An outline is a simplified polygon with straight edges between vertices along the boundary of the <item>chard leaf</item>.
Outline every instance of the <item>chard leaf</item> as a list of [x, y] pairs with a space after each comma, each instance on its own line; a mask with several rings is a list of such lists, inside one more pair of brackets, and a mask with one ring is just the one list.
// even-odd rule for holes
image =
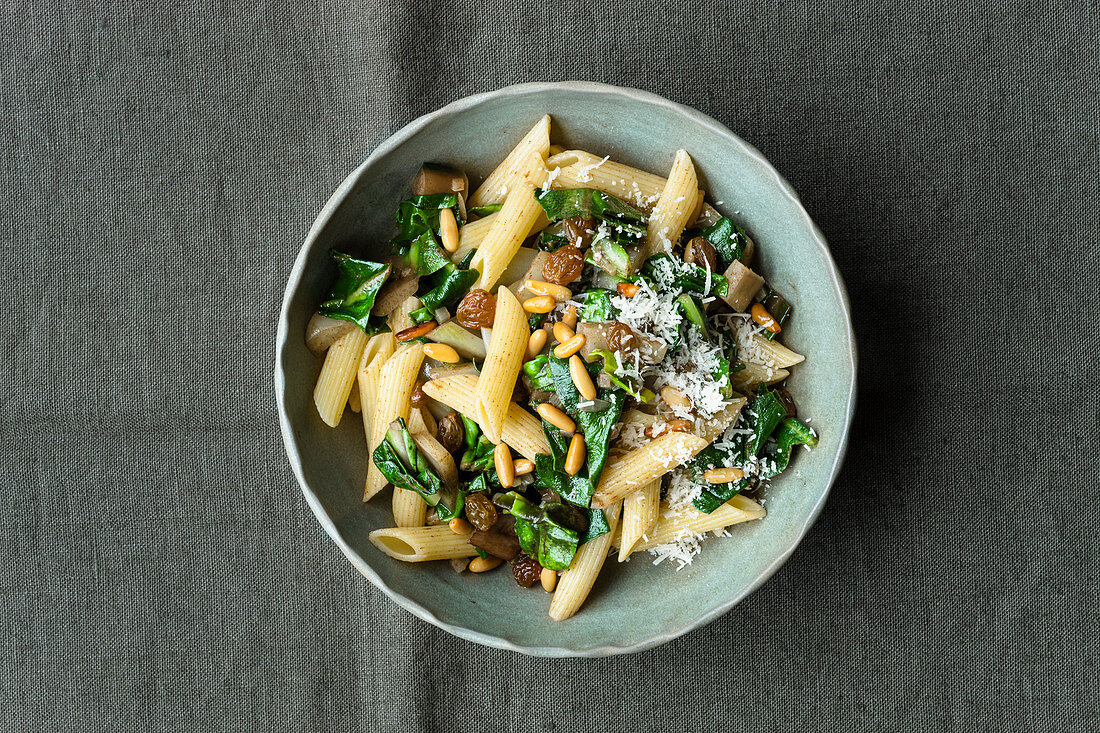
[[474, 207], [470, 207], [467, 211], [471, 214], [480, 217], [485, 217], [500, 210], [504, 204], [500, 203], [496, 203], [494, 204], [490, 204]]
[[[719, 259], [718, 271], [723, 271], [735, 260], [739, 260], [743, 255], [748, 243], [748, 237], [744, 229], [726, 217], [722, 217], [714, 224], [691, 233], [691, 237], [700, 236], [712, 244]], [[689, 237], [685, 235], [685, 242]]]
[[320, 305], [319, 312], [324, 316], [356, 322], [367, 334], [374, 334], [378, 329], [368, 321], [377, 294], [390, 273], [390, 265], [355, 259], [344, 253], [332, 251], [331, 254], [338, 268], [338, 276], [327, 300]]
[[582, 306], [578, 313], [578, 320], [592, 322], [603, 322], [615, 320], [615, 310], [611, 304], [611, 298], [612, 294], [610, 290], [597, 288], [589, 290], [574, 297], [581, 302]]
[[795, 418], [789, 417], [784, 420], [775, 431], [774, 436], [777, 444], [776, 448], [769, 456], [774, 463], [773, 473], [769, 473], [769, 477], [785, 470], [789, 464], [793, 447], [797, 445], [817, 446], [818, 438], [816, 434], [811, 428]]
[[373, 459], [375, 464], [386, 478], [394, 486], [416, 492], [427, 503], [434, 506], [439, 504], [443, 493], [441, 481], [427, 466], [426, 460], [421, 457], [403, 419], [399, 418], [402, 448], [409, 457], [409, 465], [403, 462], [391, 442], [392, 434], [387, 434], [386, 439], [382, 441], [373, 453]]
[[551, 222], [577, 217], [597, 219], [632, 233], [637, 237], [644, 236], [646, 232], [647, 217], [645, 213], [611, 195], [599, 190], [587, 188], [575, 189], [536, 189], [535, 197]]
[[535, 389], [550, 391], [554, 390], [554, 380], [548, 364], [548, 357], [545, 355], [540, 355], [523, 364], [523, 371], [528, 378]]
[[588, 509], [589, 520], [588, 527], [585, 533], [581, 536], [578, 544], [582, 545], [589, 541], [609, 532], [610, 532], [610, 526], [602, 509]]
[[[576, 422], [584, 434], [587, 453], [587, 466], [588, 476], [593, 486], [597, 484], [607, 457], [609, 433], [618, 420], [625, 401], [625, 392], [613, 389], [600, 389], [597, 395], [600, 399], [607, 401], [609, 405], [605, 410], [598, 412], [588, 412], [577, 409], [577, 405], [582, 399], [573, 382], [569, 370], [568, 362], [551, 354], [548, 358], [558, 397], [568, 413]], [[594, 380], [601, 369], [599, 362], [590, 362], [585, 365]]]
[[750, 403], [747, 418], [747, 426], [753, 430], [752, 435], [745, 448], [746, 456], [759, 456], [762, 449], [768, 439], [779, 424], [787, 415], [787, 411], [782, 401], [774, 390], [761, 389]]
[[426, 283], [427, 291], [417, 297], [422, 301], [423, 308], [433, 313], [440, 307], [450, 307], [459, 301], [477, 280], [480, 274], [474, 269], [460, 269], [448, 260], [432, 277], [427, 279]]

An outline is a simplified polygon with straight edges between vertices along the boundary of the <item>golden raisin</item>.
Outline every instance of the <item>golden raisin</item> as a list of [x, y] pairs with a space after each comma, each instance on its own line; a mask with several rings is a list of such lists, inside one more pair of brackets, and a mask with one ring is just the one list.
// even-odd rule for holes
[[496, 298], [484, 289], [473, 289], [467, 293], [457, 307], [456, 318], [460, 324], [469, 328], [490, 328], [494, 325], [496, 310]]
[[606, 340], [611, 350], [614, 351], [624, 352], [635, 347], [635, 335], [631, 327], [621, 322], [616, 321], [612, 321], [605, 325]]
[[567, 285], [575, 281], [581, 276], [584, 266], [584, 258], [581, 249], [571, 244], [560, 248], [551, 253], [543, 266], [543, 277], [545, 281], [560, 285]]
[[574, 217], [563, 220], [563, 226], [564, 232], [569, 243], [583, 249], [587, 248], [591, 243], [595, 227], [595, 220], [589, 217]]
[[518, 585], [525, 588], [530, 588], [541, 579], [542, 566], [536, 560], [526, 555], [520, 555], [512, 564], [513, 577]]
[[465, 513], [468, 520], [478, 529], [484, 532], [489, 531], [497, 521], [498, 516], [496, 508], [491, 501], [482, 494], [474, 493], [465, 498]]
[[717, 270], [717, 255], [715, 249], [711, 243], [702, 237], [695, 237], [689, 241], [685, 253], [685, 261], [709, 269], [713, 271]]

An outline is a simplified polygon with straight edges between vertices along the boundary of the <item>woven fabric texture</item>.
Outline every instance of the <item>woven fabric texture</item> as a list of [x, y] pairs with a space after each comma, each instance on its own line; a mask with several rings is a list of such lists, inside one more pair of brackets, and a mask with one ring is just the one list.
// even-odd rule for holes
[[[1097, 451], [1100, 336], [1100, 11], [1096, 2], [928, 1], [903, 4], [849, 0], [738, 3], [536, 4], [323, 0], [317, 3], [30, 1], [0, 3], [0, 303], [13, 321], [0, 335], [0, 714], [0, 731], [836, 730], [1086, 730], [1100, 718], [1100, 573]], [[352, 569], [315, 522], [289, 470], [279, 435], [271, 377], [278, 306], [297, 248], [330, 192], [378, 143], [406, 122], [463, 95], [520, 82], [574, 78], [641, 87], [709, 113], [759, 148], [792, 183], [827, 236], [851, 294], [861, 361], [858, 411], [846, 465], [817, 525], [778, 575], [723, 618], [667, 645], [635, 656], [594, 660], [537, 660], [462, 642], [400, 610]]]

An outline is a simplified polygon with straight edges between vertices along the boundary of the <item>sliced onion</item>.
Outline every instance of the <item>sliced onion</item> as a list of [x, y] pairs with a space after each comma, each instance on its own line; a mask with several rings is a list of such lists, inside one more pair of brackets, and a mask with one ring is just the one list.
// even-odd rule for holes
[[437, 324], [442, 324], [450, 319], [450, 315], [448, 309], [444, 307], [440, 307], [435, 310], [433, 315], [435, 320]]
[[349, 333], [359, 326], [351, 321], [327, 317], [315, 312], [307, 325], [306, 334], [306, 345], [314, 353], [319, 355], [325, 352], [335, 341]]
[[473, 332], [467, 329], [453, 319], [443, 323], [427, 334], [427, 338], [432, 341], [449, 345], [455, 349], [459, 355], [465, 358], [483, 360], [486, 356], [486, 350], [487, 342], [480, 338]]

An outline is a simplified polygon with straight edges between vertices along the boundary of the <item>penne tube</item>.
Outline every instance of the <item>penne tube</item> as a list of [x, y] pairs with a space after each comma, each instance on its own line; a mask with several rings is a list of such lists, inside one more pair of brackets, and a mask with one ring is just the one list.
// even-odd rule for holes
[[[594, 188], [615, 196], [648, 213], [652, 211], [667, 183], [667, 179], [581, 150], [568, 150], [549, 158], [546, 164], [553, 177], [552, 188]], [[713, 215], [713, 220], [706, 223], [714, 224], [721, 217], [710, 205], [697, 203], [698, 213], [697, 220], [702, 223]], [[700, 189], [696, 195], [696, 202], [702, 201], [703, 193]], [[552, 173], [558, 167], [558, 174]]]
[[754, 333], [753, 338], [757, 353], [751, 356], [756, 357], [761, 357], [760, 362], [784, 369], [797, 364], [805, 360], [805, 356], [790, 349], [777, 341], [770, 341], [758, 333]]
[[395, 486], [391, 501], [395, 524], [399, 527], [419, 527], [424, 526], [426, 517], [427, 505], [421, 496], [415, 492]]
[[610, 528], [609, 532], [589, 541], [580, 547], [574, 557], [570, 568], [560, 575], [550, 604], [549, 615], [554, 621], [562, 621], [574, 615], [589, 595], [596, 579], [603, 566], [616, 531], [622, 506], [618, 502], [604, 510]]
[[651, 213], [647, 227], [647, 236], [645, 246], [637, 248], [648, 253], [637, 262], [642, 262], [653, 254], [664, 251], [669, 251], [678, 241], [697, 204], [698, 181], [691, 159], [684, 150], [678, 150], [667, 183]]
[[[452, 257], [452, 261], [459, 262], [471, 250], [478, 248], [496, 220], [499, 212], [494, 212], [486, 217], [466, 224], [459, 230], [460, 242], [458, 248]], [[538, 216], [528, 235], [538, 232], [549, 226], [549, 222], [540, 206]]]
[[709, 444], [707, 440], [686, 432], [671, 432], [660, 436], [643, 446], [625, 453], [617, 460], [606, 465], [593, 498], [591, 506], [601, 508], [611, 505], [643, 487], [652, 480], [660, 478], [670, 470], [688, 461]]
[[510, 191], [494, 221], [471, 260], [471, 267], [480, 271], [481, 275], [474, 287], [491, 291], [541, 216], [545, 218], [544, 212], [534, 197], [534, 186], [524, 181]]
[[411, 408], [407, 424], [410, 433], [426, 433], [434, 436], [437, 432], [435, 419], [427, 408]]
[[468, 535], [455, 534], [446, 523], [432, 526], [386, 528], [372, 531], [368, 536], [372, 544], [389, 557], [407, 562], [419, 562], [470, 557], [477, 555], [477, 549], [468, 543]]
[[[550, 454], [550, 447], [542, 428], [541, 421], [516, 403], [510, 403], [502, 431], [502, 441], [526, 458], [533, 461], [540, 454]], [[477, 389], [478, 377], [471, 375], [459, 375], [429, 381], [423, 385], [424, 392], [431, 398], [469, 417], [476, 415], [478, 402]]]
[[348, 401], [348, 406], [354, 413], [360, 413], [361, 409], [361, 397], [357, 378], [352, 383]]
[[659, 512], [661, 479], [655, 479], [642, 488], [629, 495], [623, 500], [621, 522], [621, 535], [618, 541], [618, 561], [623, 562], [633, 551], [635, 544], [647, 533], [651, 530], [657, 521]]
[[410, 296], [403, 301], [391, 314], [389, 318], [389, 324], [393, 333], [396, 334], [415, 325], [412, 320], [410, 314], [422, 306], [422, 302], [416, 296]]
[[[491, 205], [505, 200], [505, 196], [517, 182], [530, 178], [535, 157], [541, 166], [549, 153], [550, 115], [544, 115], [497, 167], [486, 178], [482, 184], [471, 196], [466, 205], [473, 207]], [[540, 185], [541, 181], [531, 181], [536, 185]]]
[[727, 406], [709, 418], [701, 418], [696, 422], [695, 432], [701, 435], [709, 444], [725, 432], [727, 428], [735, 422], [741, 410], [747, 401], [744, 397], [738, 397], [731, 400]]
[[755, 362], [745, 360], [745, 368], [736, 372], [731, 375], [731, 383], [734, 388], [743, 393], [748, 393], [754, 391], [757, 385], [762, 382], [768, 385], [780, 382], [790, 374], [788, 370], [780, 368], [773, 368], [764, 366]]
[[363, 351], [369, 339], [361, 328], [357, 327], [334, 342], [327, 352], [314, 391], [314, 401], [321, 419], [329, 426], [334, 427], [338, 426], [349, 398], [352, 385], [356, 378], [357, 368]]
[[518, 299], [507, 288], [500, 288], [497, 294], [496, 315], [492, 335], [477, 383], [478, 407], [476, 417], [484, 433], [494, 443], [500, 443], [504, 424], [523, 359], [530, 333], [526, 314]]
[[378, 391], [382, 367], [388, 357], [384, 358], [380, 356], [372, 361], [367, 367], [359, 371], [358, 380], [360, 389], [361, 413], [366, 441], [368, 448], [368, 461], [372, 464], [373, 448], [378, 447], [372, 443], [373, 422], [378, 401]]
[[652, 532], [633, 547], [635, 552], [646, 550], [671, 542], [689, 533], [701, 534], [722, 529], [732, 525], [765, 517], [767, 512], [756, 502], [742, 495], [737, 495], [711, 513], [705, 514], [696, 510], [692, 507], [674, 514], [666, 513], [659, 518]]
[[421, 344], [416, 343], [400, 347], [382, 366], [378, 384], [377, 401], [373, 416], [369, 452], [368, 471], [363, 501], [369, 500], [385, 486], [387, 481], [373, 461], [373, 453], [384, 437], [391, 423], [399, 417], [408, 419], [411, 397], [424, 356]]

